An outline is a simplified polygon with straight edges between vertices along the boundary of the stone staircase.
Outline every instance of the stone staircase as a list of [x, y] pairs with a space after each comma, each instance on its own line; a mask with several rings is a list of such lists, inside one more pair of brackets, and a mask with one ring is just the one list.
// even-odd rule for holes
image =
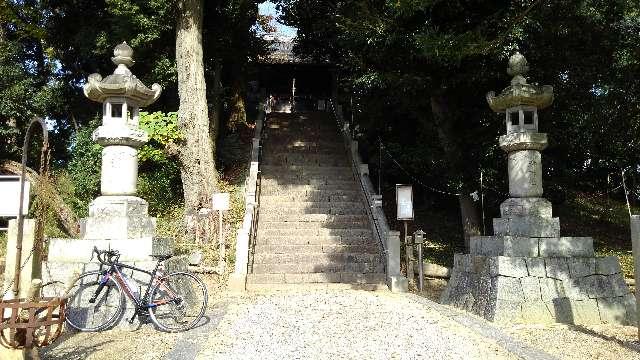
[[373, 290], [386, 287], [382, 252], [372, 233], [372, 229], [363, 202], [362, 193], [353, 174], [347, 153], [334, 121], [328, 113], [315, 112], [294, 114], [272, 113], [266, 123], [261, 172], [260, 211], [256, 241], [253, 245], [253, 255], [247, 280], [247, 289], [265, 289], [298, 287], [302, 284], [312, 287], [360, 288]]

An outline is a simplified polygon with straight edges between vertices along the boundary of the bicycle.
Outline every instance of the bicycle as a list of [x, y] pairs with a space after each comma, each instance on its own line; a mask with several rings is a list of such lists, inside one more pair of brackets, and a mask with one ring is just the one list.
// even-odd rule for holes
[[[128, 321], [131, 325], [138, 315], [147, 315], [160, 330], [171, 332], [184, 331], [195, 327], [204, 315], [207, 303], [207, 289], [202, 281], [190, 273], [178, 272], [163, 275], [160, 268], [161, 263], [172, 256], [156, 256], [157, 263], [153, 271], [149, 271], [119, 262], [120, 253], [116, 250], [99, 250], [95, 246], [91, 255], [96, 254], [101, 266], [100, 270], [83, 273], [75, 280], [67, 302], [66, 321], [70, 326], [80, 331], [102, 331], [113, 327], [123, 316], [125, 309], [125, 295], [135, 304], [135, 313]], [[123, 272], [124, 268], [152, 276], [142, 297], [131, 281]], [[101, 270], [104, 265], [110, 267], [106, 270]]]

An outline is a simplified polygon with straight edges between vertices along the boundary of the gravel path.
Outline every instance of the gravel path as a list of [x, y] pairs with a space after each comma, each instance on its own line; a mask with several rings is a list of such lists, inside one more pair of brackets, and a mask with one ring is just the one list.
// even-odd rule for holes
[[[418, 359], [513, 359], [524, 357], [528, 354], [537, 359], [548, 358], [545, 354], [521, 344], [499, 331], [493, 334], [481, 332], [443, 313], [440, 306], [424, 298], [383, 292], [344, 291], [316, 291], [271, 293], [241, 296], [229, 302], [226, 315], [202, 347], [197, 359]], [[528, 352], [513, 352], [525, 348]], [[496, 333], [501, 334], [502, 338], [495, 338]], [[455, 316], [467, 317], [455, 312]]]
[[636, 340], [637, 328], [606, 325], [579, 327], [555, 324], [551, 325], [529, 325], [497, 326], [477, 317], [450, 307], [440, 305], [424, 297], [413, 294], [400, 294], [346, 290], [302, 290], [232, 295], [224, 291], [214, 292], [218, 296], [211, 300], [206, 320], [200, 327], [184, 333], [170, 334], [157, 331], [148, 323], [136, 331], [121, 329], [98, 333], [66, 333], [63, 339], [41, 353], [43, 359], [112, 359], [131, 358], [147, 360], [236, 359], [497, 359], [640, 359], [640, 343]]

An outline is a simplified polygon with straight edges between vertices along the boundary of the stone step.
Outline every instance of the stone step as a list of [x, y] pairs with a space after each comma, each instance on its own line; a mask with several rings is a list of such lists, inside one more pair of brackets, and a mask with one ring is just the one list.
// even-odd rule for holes
[[349, 189], [351, 186], [355, 189], [359, 189], [354, 179], [345, 180], [333, 179], [298, 179], [294, 181], [286, 181], [277, 177], [262, 175], [261, 180], [261, 187], [276, 186], [290, 186], [290, 187], [311, 185], [316, 187], [321, 190], [324, 186], [328, 190], [334, 188], [332, 187]]
[[247, 291], [254, 292], [266, 292], [270, 293], [274, 291], [298, 291], [302, 289], [305, 291], [333, 291], [348, 290], [371, 291], [379, 291], [388, 292], [388, 288], [386, 284], [382, 283], [371, 284], [333, 283], [255, 283], [251, 284], [247, 283], [246, 286]]
[[254, 250], [254, 254], [296, 254], [315, 253], [338, 254], [356, 253], [363, 254], [379, 254], [379, 247], [373, 244], [351, 245], [321, 244], [314, 245], [308, 244], [303, 244], [301, 245], [255, 245]]
[[289, 173], [317, 174], [340, 174], [344, 173], [348, 174], [352, 174], [352, 170], [350, 166], [328, 166], [308, 165], [310, 166], [302, 165], [289, 165], [285, 166], [269, 165], [261, 166], [261, 171], [265, 174], [273, 174], [277, 175]]
[[297, 201], [308, 202], [355, 202], [361, 200], [362, 198], [361, 194], [357, 192], [353, 192], [352, 194], [346, 195], [332, 195], [328, 193], [320, 194], [308, 194], [298, 193], [274, 195], [261, 195], [260, 198], [261, 203], [277, 203]]
[[276, 181], [281, 184], [292, 184], [305, 183], [309, 184], [324, 183], [334, 183], [355, 182], [355, 178], [352, 172], [350, 173], [331, 174], [325, 175], [293, 173], [284, 173], [277, 174], [269, 172], [263, 172], [261, 169], [261, 180], [267, 180]]
[[[337, 235], [324, 234], [320, 235], [314, 233], [310, 231], [296, 229], [292, 230], [259, 230], [256, 242], [256, 247], [262, 245], [275, 245], [279, 246], [296, 245], [331, 245], [335, 246], [358, 245], [362, 245], [371, 246], [375, 245], [372, 239], [372, 235], [371, 230], [364, 230], [354, 231], [349, 234]], [[337, 233], [339, 229], [331, 230]]]
[[316, 264], [333, 263], [339, 264], [372, 263], [381, 263], [382, 260], [378, 254], [364, 253], [321, 253], [291, 253], [285, 254], [255, 253], [254, 256], [254, 269], [256, 264]]
[[310, 185], [278, 183], [269, 181], [268, 183], [263, 181], [261, 184], [261, 193], [265, 195], [281, 193], [296, 192], [302, 192], [307, 193], [315, 191], [360, 191], [359, 187], [356, 186], [355, 182], [345, 182], [341, 184], [334, 184]]
[[290, 165], [316, 165], [325, 167], [330, 166], [349, 166], [349, 159], [344, 154], [340, 155], [323, 155], [313, 154], [281, 155], [263, 154], [263, 158], [262, 165], [269, 165], [283, 166]]
[[301, 214], [296, 216], [292, 216], [288, 214], [283, 214], [276, 212], [270, 212], [262, 213], [261, 211], [259, 220], [260, 224], [267, 223], [279, 223], [290, 224], [293, 226], [298, 226], [297, 223], [306, 224], [304, 223], [321, 224], [336, 224], [340, 223], [353, 224], [368, 224], [368, 218], [365, 214], [351, 215], [312, 214]]
[[278, 273], [248, 274], [247, 279], [247, 285], [254, 284], [290, 284], [323, 283], [332, 283], [357, 284], [384, 284], [386, 277], [384, 273], [366, 273], [344, 272], [332, 272], [328, 273], [318, 272], [319, 273], [284, 274]]
[[275, 213], [290, 216], [297, 216], [306, 214], [333, 215], [366, 215], [365, 209], [361, 207], [355, 208], [345, 208], [317, 207], [313, 208], [295, 207], [278, 207], [280, 206], [265, 208], [263, 205], [260, 210], [260, 217], [266, 214]]
[[333, 202], [303, 201], [289, 201], [291, 202], [267, 203], [261, 203], [260, 210], [269, 209], [291, 208], [310, 209], [321, 209], [325, 208], [338, 209], [364, 209], [362, 201], [353, 201]]
[[294, 139], [290, 141], [277, 142], [272, 139], [267, 139], [270, 141], [265, 141], [264, 145], [264, 151], [279, 150], [294, 151], [298, 151], [306, 149], [321, 151], [328, 151], [330, 150], [335, 151], [340, 150], [344, 152], [345, 148], [344, 142], [341, 140], [333, 140], [329, 141], [321, 139], [314, 141], [308, 141], [300, 139]]
[[312, 198], [312, 201], [327, 201], [336, 196], [346, 196], [353, 197], [357, 201], [360, 197], [360, 190], [355, 188], [350, 189], [330, 190], [316, 189], [302, 190], [298, 190], [276, 187], [267, 187], [262, 189], [263, 190], [261, 195], [268, 196], [273, 196], [288, 197], [295, 201], [298, 200], [303, 200], [306, 198]]
[[329, 260], [325, 261], [321, 261], [302, 263], [253, 263], [253, 274], [279, 274], [277, 273], [288, 274], [316, 273], [339, 272], [370, 273], [384, 273], [384, 265], [380, 262], [376, 263], [366, 262], [351, 263]]
[[362, 216], [362, 220], [347, 222], [317, 221], [318, 222], [304, 221], [267, 221], [261, 218], [260, 217], [258, 228], [265, 230], [291, 230], [298, 229], [311, 231], [320, 230], [352, 229], [355, 228], [367, 228], [369, 224], [367, 217]]
[[341, 155], [345, 156], [346, 152], [344, 146], [342, 143], [319, 145], [301, 145], [297, 142], [292, 143], [282, 144], [265, 144], [262, 152], [263, 156], [269, 156], [284, 153], [297, 154], [307, 154], [330, 155], [334, 156]]

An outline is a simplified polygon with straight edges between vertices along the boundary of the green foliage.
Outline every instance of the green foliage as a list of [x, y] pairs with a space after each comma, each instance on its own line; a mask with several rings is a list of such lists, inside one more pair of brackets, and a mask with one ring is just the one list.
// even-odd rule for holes
[[100, 124], [101, 118], [96, 117], [86, 126], [84, 126], [77, 131], [70, 144], [72, 156], [67, 168], [72, 187], [73, 197], [66, 198], [67, 203], [72, 206], [76, 214], [80, 217], [88, 216], [88, 205], [93, 199], [99, 195], [100, 185], [100, 173], [102, 146], [95, 143], [92, 139], [92, 133]]
[[143, 146], [139, 151], [138, 156], [140, 161], [163, 162], [167, 160], [164, 149], [168, 147], [174, 147], [183, 138], [178, 127], [178, 120], [176, 111], [167, 113], [159, 112], [150, 113], [146, 112], [140, 112], [139, 121], [140, 128], [146, 131], [150, 138], [150, 143]]

